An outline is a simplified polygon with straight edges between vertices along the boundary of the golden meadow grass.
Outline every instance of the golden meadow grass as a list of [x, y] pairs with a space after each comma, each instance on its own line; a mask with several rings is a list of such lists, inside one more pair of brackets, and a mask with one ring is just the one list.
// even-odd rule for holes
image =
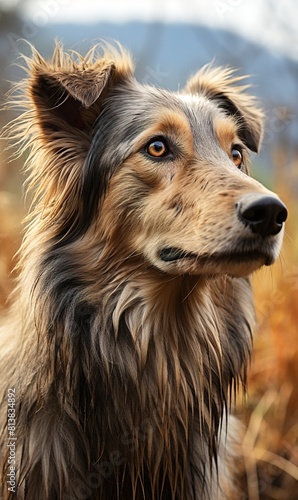
[[[294, 500], [298, 498], [298, 237], [297, 224], [298, 208], [297, 195], [292, 187], [297, 185], [298, 164], [297, 160], [284, 171], [277, 167], [274, 173], [273, 188], [281, 197], [287, 205], [289, 212], [282, 253], [277, 263], [271, 268], [263, 268], [254, 275], [254, 292], [258, 323], [258, 327], [255, 337], [254, 355], [248, 381], [248, 395], [246, 401], [246, 433], [243, 445], [243, 451], [247, 489], [246, 499], [251, 500], [272, 499], [285, 500]], [[275, 164], [279, 164], [281, 152], [277, 151], [273, 158]]]

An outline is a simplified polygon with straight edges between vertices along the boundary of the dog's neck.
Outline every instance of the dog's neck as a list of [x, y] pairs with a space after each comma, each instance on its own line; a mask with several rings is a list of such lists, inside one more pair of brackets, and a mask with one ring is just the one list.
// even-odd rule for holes
[[[226, 385], [242, 376], [250, 354], [251, 346], [251, 332], [254, 321], [254, 316], [249, 283], [245, 278], [216, 277], [212, 278], [186, 275], [178, 276], [166, 275], [137, 261], [133, 262], [127, 257], [114, 270], [107, 255], [105, 260], [87, 251], [88, 269], [93, 261], [94, 272], [84, 276], [84, 263], [80, 261], [80, 274], [75, 267], [80, 255], [71, 255], [67, 249], [64, 259], [55, 260], [55, 249], [49, 256], [43, 256], [41, 266], [44, 270], [43, 275], [32, 276], [32, 267], [27, 265], [22, 275], [20, 293], [23, 287], [32, 287], [31, 299], [36, 306], [36, 311], [44, 311], [42, 315], [32, 317], [38, 333], [37, 337], [44, 336], [60, 350], [68, 350], [75, 341], [84, 344], [90, 351], [90, 365], [103, 364], [107, 373], [118, 364], [125, 353], [131, 358], [123, 377], [139, 380], [155, 350], [156, 361], [161, 352], [160, 363], [165, 366], [165, 358], [175, 371], [177, 390], [179, 389], [181, 373], [193, 371], [190, 377], [196, 379], [198, 395], [207, 372], [217, 375], [219, 385], [224, 380]], [[29, 261], [37, 263], [33, 253]], [[68, 364], [69, 360], [67, 356], [60, 358]], [[84, 280], [84, 295], [80, 292]], [[46, 319], [50, 319], [51, 324], [46, 324]], [[114, 354], [109, 347], [114, 345]], [[53, 268], [59, 263], [59, 270]], [[241, 303], [236, 299], [242, 297]], [[22, 302], [24, 308], [29, 306]], [[168, 385], [165, 376], [164, 384]], [[236, 293], [240, 287], [241, 293]]]
[[[94, 272], [82, 294], [81, 280], [85, 279], [81, 260], [78, 275], [75, 263], [79, 257], [60, 247], [60, 260], [55, 259], [56, 252], [42, 256], [42, 272], [32, 277], [33, 266], [29, 262], [36, 262], [33, 252], [21, 279], [21, 296], [30, 274], [32, 291], [30, 299], [34, 302], [32, 319], [23, 329], [36, 328], [35, 344], [25, 345], [28, 362], [28, 381], [32, 394], [38, 394], [35, 411], [50, 407], [70, 425], [74, 420], [90, 442], [90, 464], [102, 457], [104, 461], [113, 450], [119, 450], [125, 464], [136, 478], [141, 474], [139, 467], [145, 464], [152, 469], [161, 470], [169, 477], [173, 474], [189, 474], [192, 457], [196, 452], [199, 470], [195, 470], [204, 482], [205, 465], [217, 452], [221, 420], [229, 400], [229, 389], [245, 379], [245, 372], [251, 349], [250, 337], [253, 313], [248, 280], [224, 277], [205, 280], [196, 276], [161, 276], [160, 272], [136, 262], [134, 266], [121, 263], [112, 270], [110, 261], [88, 253], [88, 266], [93, 262]], [[143, 458], [136, 463], [131, 447]], [[45, 364], [37, 363], [36, 359], [42, 359]], [[45, 336], [46, 342], [39, 340]]]

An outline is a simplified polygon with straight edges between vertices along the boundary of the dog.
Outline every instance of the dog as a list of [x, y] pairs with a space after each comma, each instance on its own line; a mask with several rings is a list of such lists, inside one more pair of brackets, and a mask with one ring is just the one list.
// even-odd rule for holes
[[238, 385], [245, 386], [247, 367], [251, 356], [254, 312], [249, 275], [262, 266], [270, 266], [277, 258], [281, 248], [287, 209], [278, 197], [249, 175], [249, 151], [258, 152], [262, 136], [263, 114], [239, 76], [232, 69], [208, 65], [192, 76], [183, 90], [175, 93], [136, 82], [131, 58], [121, 46], [94, 48], [85, 56], [66, 51], [57, 43], [51, 60], [47, 61], [34, 49], [26, 59], [27, 77], [18, 87], [11, 105], [25, 110], [5, 131], [18, 144], [20, 153], [29, 148], [26, 166], [29, 190], [34, 193], [18, 264], [19, 276], [10, 313], [1, 333], [1, 388], [2, 496], [7, 500], [85, 500], [192, 500], [237, 498], [236, 474], [241, 432], [235, 416], [228, 416]]

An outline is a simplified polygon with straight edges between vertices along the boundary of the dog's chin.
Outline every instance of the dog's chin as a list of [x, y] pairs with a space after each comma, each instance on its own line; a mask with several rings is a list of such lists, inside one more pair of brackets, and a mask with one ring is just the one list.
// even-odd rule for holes
[[165, 247], [159, 250], [157, 259], [154, 264], [163, 271], [172, 274], [213, 275], [229, 275], [235, 277], [244, 277], [249, 275], [264, 265], [268, 266], [274, 263], [275, 259], [273, 252], [267, 252], [258, 250], [237, 252], [220, 252], [210, 255], [199, 255], [195, 253], [185, 251], [175, 247]]

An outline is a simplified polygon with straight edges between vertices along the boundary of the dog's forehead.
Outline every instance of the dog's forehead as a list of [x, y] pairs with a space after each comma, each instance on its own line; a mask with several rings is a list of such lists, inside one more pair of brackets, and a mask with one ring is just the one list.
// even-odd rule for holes
[[206, 133], [209, 138], [211, 133], [213, 135], [214, 128], [217, 118], [221, 116], [224, 117], [225, 113], [218, 106], [203, 95], [197, 94], [196, 95], [183, 93], [176, 94], [179, 111], [185, 115], [194, 134], [196, 137], [196, 132], [200, 132], [202, 134]]
[[119, 93], [113, 93], [110, 102], [112, 107], [119, 116], [138, 121], [147, 124], [159, 116], [160, 109], [167, 109], [185, 114], [188, 119], [192, 120], [196, 117], [201, 120], [205, 116], [209, 121], [214, 117], [223, 114], [223, 110], [219, 108], [217, 104], [209, 99], [204, 94], [193, 94], [181, 92], [173, 92], [163, 89], [140, 84], [137, 82], [132, 82], [122, 88]]
[[198, 94], [181, 93], [177, 93], [176, 96], [184, 105], [190, 108], [197, 108], [209, 106], [211, 103], [211, 109], [213, 108], [212, 103], [205, 96]]
[[202, 124], [202, 119], [206, 118], [209, 121], [220, 114], [222, 114], [222, 110], [217, 106], [215, 102], [211, 101], [203, 94], [194, 94], [179, 92], [169, 92], [157, 89], [156, 90], [156, 94], [152, 93], [152, 100], [155, 96], [159, 106], [162, 105], [166, 108], [185, 114], [190, 121], [199, 120]]
[[137, 88], [133, 89], [130, 98], [130, 114], [132, 121], [139, 122], [141, 129], [145, 129], [149, 126], [157, 122], [162, 122], [165, 109], [172, 113], [172, 115], [177, 114], [177, 118], [183, 116], [188, 122], [191, 130], [194, 133], [201, 129], [212, 134], [214, 124], [219, 116], [226, 116], [224, 111], [218, 106], [216, 102], [212, 101], [202, 94], [192, 94], [184, 92], [173, 92], [159, 88], [144, 86], [141, 85]]
[[177, 114], [177, 125], [179, 122], [179, 117], [183, 116], [184, 120], [188, 122], [189, 129], [193, 137], [194, 143], [199, 147], [202, 140], [205, 144], [212, 140], [216, 134], [217, 125], [219, 120], [226, 121], [233, 121], [219, 105], [216, 101], [211, 100], [203, 94], [192, 94], [184, 92], [165, 92], [157, 90], [155, 91], [161, 95], [152, 95], [152, 99], [157, 101], [157, 105], [154, 104], [148, 108], [148, 123], [152, 118], [152, 121], [162, 121], [164, 116], [168, 115], [161, 112], [164, 110], [170, 110], [173, 115]]
[[[193, 94], [180, 92], [174, 93], [157, 89], [154, 89], [149, 99], [150, 103], [143, 118], [143, 123], [147, 125], [154, 123], [163, 124], [161, 123], [169, 121], [173, 129], [173, 123], [177, 123], [177, 131], [179, 134], [179, 125], [183, 116], [183, 122], [187, 123], [189, 131], [192, 136], [195, 146], [200, 147], [202, 142], [205, 144], [212, 142], [217, 134], [219, 121], [220, 123], [232, 125], [232, 129], [236, 128], [236, 122], [220, 107], [216, 101], [212, 101], [203, 94]], [[171, 119], [167, 120], [170, 114]], [[176, 114], [177, 120], [174, 119]]]

